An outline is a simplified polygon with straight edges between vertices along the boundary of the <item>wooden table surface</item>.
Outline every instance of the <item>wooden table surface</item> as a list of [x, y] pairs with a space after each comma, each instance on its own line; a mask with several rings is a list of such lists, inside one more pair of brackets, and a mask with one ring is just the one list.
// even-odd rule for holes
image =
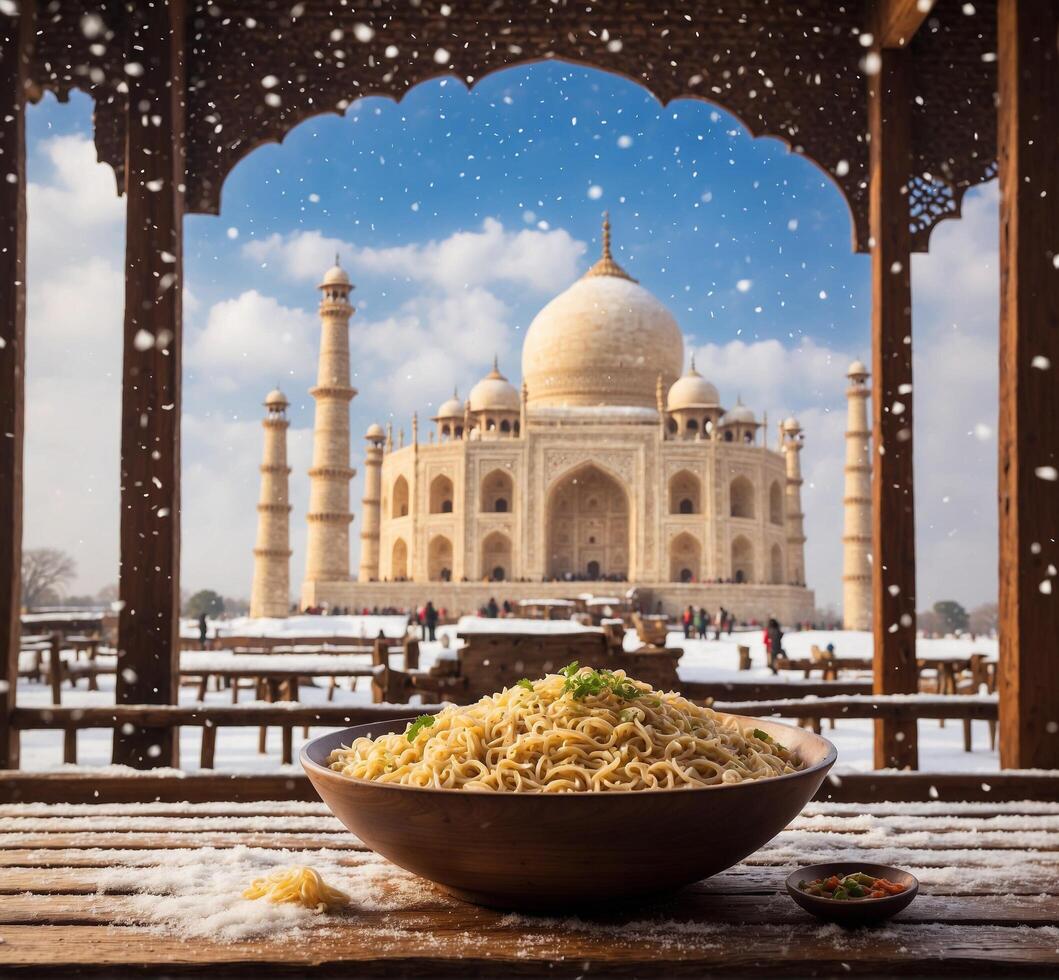
[[[813, 804], [775, 840], [734, 869], [676, 894], [631, 906], [556, 913], [551, 917], [507, 914], [460, 903], [364, 849], [320, 804], [279, 802], [238, 804], [0, 805], [0, 973], [38, 977], [80, 974], [205, 975], [432, 975], [665, 976], [750, 971], [763, 974], [868, 976], [890, 974], [1016, 973], [1056, 975], [1059, 970], [1059, 803]], [[904, 866], [920, 876], [922, 892], [912, 905], [884, 927], [848, 931], [821, 924], [790, 902], [783, 889], [784, 876], [795, 866], [833, 859], [877, 861]], [[318, 916], [295, 908], [244, 901], [239, 893], [252, 878], [289, 864], [310, 864], [354, 898], [348, 913]], [[589, 846], [607, 861], [606, 834]]]

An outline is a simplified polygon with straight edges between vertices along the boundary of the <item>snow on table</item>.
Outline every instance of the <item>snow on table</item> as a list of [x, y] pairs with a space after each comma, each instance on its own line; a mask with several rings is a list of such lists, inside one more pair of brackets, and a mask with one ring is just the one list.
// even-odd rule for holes
[[224, 651], [183, 651], [179, 662], [183, 673], [193, 672], [218, 673], [235, 670], [249, 672], [258, 671], [263, 675], [280, 671], [293, 673], [299, 671], [320, 676], [332, 671], [336, 675], [349, 671], [359, 671], [371, 666], [370, 654], [344, 655], [316, 653], [243, 654]]
[[574, 620], [550, 620], [508, 617], [502, 618], [493, 618], [473, 616], [462, 616], [455, 625], [441, 627], [439, 633], [453, 635], [460, 633], [523, 634], [563, 634], [587, 632], [601, 632], [598, 627], [587, 626]]

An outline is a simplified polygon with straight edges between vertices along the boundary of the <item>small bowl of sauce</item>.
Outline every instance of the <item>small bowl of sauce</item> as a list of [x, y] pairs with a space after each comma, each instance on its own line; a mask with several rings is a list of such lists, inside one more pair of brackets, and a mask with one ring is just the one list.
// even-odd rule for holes
[[794, 871], [786, 880], [786, 888], [792, 899], [805, 910], [823, 919], [845, 925], [860, 925], [883, 921], [898, 913], [911, 903], [918, 893], [919, 881], [909, 872], [890, 866], [857, 862], [833, 862], [811, 866]]

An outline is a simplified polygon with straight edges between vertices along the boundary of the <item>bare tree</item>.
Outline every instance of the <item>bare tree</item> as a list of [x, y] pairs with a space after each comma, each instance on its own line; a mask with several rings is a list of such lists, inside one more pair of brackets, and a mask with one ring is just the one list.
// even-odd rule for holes
[[31, 608], [41, 605], [51, 599], [57, 599], [59, 593], [76, 574], [76, 561], [66, 553], [58, 549], [48, 548], [27, 549], [22, 554], [21, 577], [22, 602], [26, 607]]
[[984, 603], [971, 610], [969, 627], [972, 633], [980, 635], [992, 636], [996, 634], [999, 620], [999, 612], [997, 603]]

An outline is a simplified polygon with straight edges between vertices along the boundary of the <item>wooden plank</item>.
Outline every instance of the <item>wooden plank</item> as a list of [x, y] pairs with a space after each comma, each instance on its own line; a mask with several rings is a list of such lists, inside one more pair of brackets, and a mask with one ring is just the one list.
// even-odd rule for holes
[[809, 681], [793, 680], [788, 682], [766, 681], [681, 681], [676, 688], [688, 699], [699, 701], [710, 699], [727, 702], [744, 701], [773, 700], [806, 697], [822, 697], [848, 695], [868, 695], [872, 693], [872, 683], [868, 681]]
[[111, 833], [96, 831], [42, 834], [28, 834], [8, 833], [0, 834], [0, 850], [17, 848], [41, 850], [75, 848], [114, 849], [194, 850], [205, 847], [224, 848], [240, 847], [274, 849], [298, 849], [307, 851], [327, 849], [364, 851], [365, 847], [354, 835], [342, 829], [331, 833], [326, 832], [278, 834], [274, 833], [206, 832], [201, 831], [153, 833], [138, 833], [134, 831]]
[[506, 929], [465, 929], [441, 914], [403, 930], [374, 930], [369, 927], [312, 931], [311, 939], [292, 943], [288, 937], [233, 943], [160, 936], [128, 928], [104, 926], [6, 926], [0, 962], [10, 973], [20, 969], [38, 977], [43, 972], [90, 967], [97, 972], [118, 966], [171, 976], [199, 972], [204, 965], [252, 964], [254, 975], [290, 974], [292, 970], [312, 968], [313, 976], [541, 976], [663, 976], [732, 975], [753, 971], [755, 975], [847, 975], [853, 960], [859, 975], [891, 975], [895, 972], [958, 975], [992, 973], [1054, 976], [1059, 955], [1049, 930], [974, 925], [927, 929], [915, 924], [838, 937], [806, 915], [798, 931], [785, 924], [757, 928], [752, 941], [722, 924], [642, 920], [618, 930], [604, 923], [582, 922], [566, 928], [549, 923], [545, 936], [536, 921], [513, 916]]
[[1059, 582], [1053, 570], [1059, 565], [1059, 494], [1055, 480], [1059, 462], [1059, 254], [1059, 58], [1056, 48], [1059, 4], [1000, 1], [998, 8], [998, 155], [1000, 182], [1000, 314], [999, 511], [1000, 758], [1003, 767], [1059, 768], [1059, 662], [1054, 651], [1059, 630]]
[[[26, 848], [0, 849], [0, 868], [31, 868], [42, 872], [68, 868], [85, 869], [106, 869], [116, 867], [147, 867], [165, 863], [173, 859], [172, 851], [168, 848], [156, 849], [86, 848], [81, 847], [69, 849], [30, 849]], [[358, 849], [350, 848], [329, 853], [328, 860], [339, 865], [358, 866], [371, 853]], [[287, 853], [287, 848], [259, 848], [263, 852], [269, 851]]]
[[300, 773], [231, 774], [227, 773], [190, 773], [178, 778], [170, 776], [103, 776], [91, 773], [27, 773], [19, 771], [2, 771], [0, 775], [0, 802], [120, 802], [127, 803], [151, 801], [184, 802], [273, 800], [319, 800], [307, 777]]
[[18, 767], [18, 737], [8, 725], [8, 714], [15, 704], [21, 631], [21, 575], [25, 390], [26, 239], [26, 156], [25, 111], [29, 58], [32, 51], [34, 4], [21, 4], [14, 14], [6, 12], [0, 24], [0, 659], [0, 768]]
[[[222, 849], [239, 847], [265, 849], [334, 850], [365, 851], [366, 847], [356, 836], [340, 827], [334, 830], [288, 831], [173, 829], [150, 831], [125, 828], [113, 832], [96, 829], [74, 831], [26, 832], [8, 831], [0, 835], [0, 850], [28, 849], [41, 851], [79, 848], [129, 850], [195, 850], [206, 847]], [[759, 863], [783, 863], [787, 858], [777, 861], [775, 851], [817, 851], [823, 848], [840, 851], [857, 850], [867, 854], [877, 850], [899, 850], [916, 853], [927, 848], [933, 854], [974, 850], [1005, 852], [1005, 861], [1009, 854], [1053, 854], [1059, 850], [1059, 835], [1024, 831], [952, 831], [943, 834], [930, 831], [901, 832], [897, 830], [877, 834], [804, 831], [782, 831], [749, 860]]]
[[889, 48], [901, 48], [906, 46], [913, 38], [933, 8], [935, 0], [875, 0], [869, 9], [869, 22], [877, 45]]
[[[143, 71], [126, 73], [128, 112], [126, 122], [126, 238], [124, 348], [122, 387], [119, 660], [115, 699], [120, 703], [176, 703], [179, 648], [180, 455], [184, 178], [184, 104], [186, 96], [184, 56], [184, 0], [136, 6], [128, 13], [131, 54]], [[114, 732], [113, 762], [146, 769], [177, 764], [178, 741], [172, 729], [135, 726]]]
[[132, 705], [36, 708], [17, 707], [12, 714], [12, 724], [22, 730], [50, 729], [119, 727], [130, 722], [138, 722], [147, 727], [157, 728], [178, 726], [249, 727], [260, 725], [308, 725], [335, 729], [377, 722], [387, 722], [440, 711], [440, 705], [304, 705], [278, 703], [245, 703], [233, 705]]
[[[1059, 901], [1007, 896], [1000, 910], [994, 896], [937, 896], [923, 894], [910, 907], [892, 920], [893, 924], [976, 925], [997, 927], [1022, 925], [1049, 926], [1059, 924]], [[109, 892], [105, 895], [57, 894], [0, 895], [0, 925], [24, 924], [49, 925], [89, 925], [128, 924], [142, 919], [145, 901]], [[654, 908], [647, 911], [660, 921], [665, 912], [678, 913], [683, 921], [753, 925], [806, 926], [806, 914], [784, 892], [774, 888], [766, 895], [734, 895], [719, 891], [687, 890], [658, 900], [666, 907], [661, 916]], [[358, 928], [431, 929], [435, 921], [443, 918], [447, 927], [481, 932], [526, 928], [519, 925], [507, 926], [503, 912], [451, 903], [439, 890], [424, 886], [422, 895], [411, 907], [386, 910], [356, 910], [350, 917]], [[616, 914], [617, 924], [629, 915]], [[783, 889], [782, 878], [776, 883]]]
[[959, 802], [991, 802], [1036, 800], [1059, 803], [1059, 775], [1053, 776], [1022, 772], [966, 773], [938, 773], [916, 772], [886, 773], [869, 772], [832, 774], [824, 782], [813, 800], [824, 802], [856, 802], [865, 803], [889, 801], [918, 802], [942, 801]]
[[935, 698], [929, 701], [866, 701], [841, 698], [827, 698], [798, 701], [783, 700], [740, 702], [715, 702], [713, 706], [718, 711], [760, 717], [859, 719], [884, 718], [901, 721], [909, 719], [960, 719], [993, 720], [997, 718], [998, 707], [996, 701], [986, 702], [967, 697], [949, 696]]
[[[19, 867], [5, 866], [0, 883], [0, 894], [15, 895], [30, 893], [38, 895], [95, 895], [113, 865], [101, 865], [94, 867]], [[786, 872], [783, 868], [740, 866], [690, 886], [682, 895], [699, 892], [725, 896], [766, 895], [782, 887]], [[953, 884], [951, 877], [943, 875], [932, 881], [928, 870], [920, 873], [920, 879], [924, 883], [923, 896], [968, 896], [984, 898], [996, 906], [997, 884], [987, 880], [980, 869], [969, 884]], [[1040, 895], [1046, 894], [1056, 897], [1059, 893], [1053, 881], [1042, 880], [1039, 875], [1029, 880], [1011, 876], [1001, 869], [996, 874], [1006, 878], [1003, 887], [1006, 903], [1011, 896], [1019, 896], [1017, 905], [1010, 911], [1014, 914], [1026, 904], [1041, 906]], [[363, 859], [355, 853], [332, 859], [332, 863], [353, 868], [360, 867]], [[114, 895], [135, 894], [134, 886], [116, 886], [111, 878], [107, 878], [107, 893]]]
[[[868, 77], [868, 112], [870, 135], [870, 221], [872, 241], [872, 401], [874, 457], [872, 461], [874, 694], [916, 693], [917, 689], [915, 597], [915, 528], [914, 523], [910, 237], [908, 193], [911, 127], [910, 62], [908, 52], [881, 49], [879, 72]], [[917, 769], [916, 725], [909, 721], [882, 720], [875, 723], [874, 768]]]

